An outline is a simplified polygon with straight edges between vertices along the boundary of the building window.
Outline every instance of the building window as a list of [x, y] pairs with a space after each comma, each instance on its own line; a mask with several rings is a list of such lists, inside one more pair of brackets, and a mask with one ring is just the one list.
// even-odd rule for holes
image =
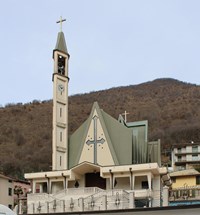
[[65, 75], [65, 59], [62, 55], [58, 55], [58, 73], [62, 75]]
[[176, 178], [171, 178], [172, 183], [176, 183]]
[[62, 108], [60, 108], [60, 117], [62, 117]]
[[60, 167], [62, 164], [62, 157], [60, 155]]
[[181, 153], [181, 148], [179, 148], [177, 149], [178, 153]]
[[182, 156], [178, 156], [178, 161], [181, 161], [182, 160]]
[[177, 172], [178, 171], [185, 170], [187, 168], [185, 167], [187, 166], [184, 165], [176, 167]]
[[8, 195], [11, 196], [12, 196], [12, 188], [8, 188]]
[[197, 161], [198, 159], [198, 155], [192, 155], [192, 161]]
[[142, 189], [149, 189], [148, 181], [142, 181]]
[[196, 176], [196, 185], [200, 185], [200, 176]]
[[62, 142], [62, 132], [60, 132], [60, 142]]
[[198, 146], [192, 146], [192, 153], [198, 153]]

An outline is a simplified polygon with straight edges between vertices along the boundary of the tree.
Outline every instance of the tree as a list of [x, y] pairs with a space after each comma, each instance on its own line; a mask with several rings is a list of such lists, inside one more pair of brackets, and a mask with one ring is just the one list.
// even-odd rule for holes
[[19, 185], [15, 185], [14, 190], [14, 194], [17, 195], [17, 206], [18, 204], [17, 209], [17, 214], [19, 214], [19, 199], [20, 195], [23, 195], [23, 190], [21, 186]]
[[14, 190], [14, 194], [16, 194], [19, 200], [20, 195], [24, 194], [23, 193], [22, 187], [19, 185], [15, 185]]

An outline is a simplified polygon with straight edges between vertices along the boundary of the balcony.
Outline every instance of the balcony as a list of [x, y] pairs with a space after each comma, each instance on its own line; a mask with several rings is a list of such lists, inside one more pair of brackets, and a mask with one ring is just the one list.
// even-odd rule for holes
[[195, 163], [200, 162], [200, 157], [193, 157], [192, 159], [184, 158], [180, 159], [176, 159], [175, 162], [176, 165], [180, 164], [189, 163]]
[[187, 150], [183, 150], [179, 151], [178, 150], [173, 153], [177, 156], [180, 155], [189, 155], [198, 154], [196, 155], [200, 154], [200, 151], [196, 150], [191, 150], [193, 151], [189, 150], [191, 151]]
[[200, 154], [200, 148], [197, 146], [189, 146], [191, 147], [176, 148], [174, 149], [174, 153], [175, 155], [179, 155], [194, 154]]
[[181, 148], [183, 149], [178, 149], [174, 150], [174, 154], [177, 155], [183, 155], [189, 153], [185, 150], [187, 149], [185, 149]]

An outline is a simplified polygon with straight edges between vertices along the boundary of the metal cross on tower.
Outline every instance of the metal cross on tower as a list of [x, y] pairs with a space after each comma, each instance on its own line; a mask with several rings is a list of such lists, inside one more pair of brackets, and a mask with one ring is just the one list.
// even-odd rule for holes
[[94, 127], [94, 137], [93, 141], [88, 140], [86, 143], [88, 145], [89, 145], [93, 144], [94, 146], [94, 164], [97, 164], [97, 145], [98, 143], [103, 144], [105, 141], [102, 137], [99, 141], [97, 138], [97, 123], [98, 117], [96, 115], [93, 117]]
[[66, 21], [66, 19], [62, 19], [62, 16], [61, 16], [59, 21], [58, 21], [55, 23], [60, 23], [60, 30], [62, 33], [62, 22]]

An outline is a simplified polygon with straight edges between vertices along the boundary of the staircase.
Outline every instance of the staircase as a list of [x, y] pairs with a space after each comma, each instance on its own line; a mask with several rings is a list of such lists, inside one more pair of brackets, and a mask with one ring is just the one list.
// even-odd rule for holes
[[32, 194], [28, 194], [28, 213], [32, 214], [37, 213], [44, 213], [70, 211], [74, 210], [76, 208], [77, 211], [80, 211], [80, 195], [83, 199], [85, 198], [92, 195], [105, 191], [97, 187], [90, 187], [88, 188], [71, 188], [63, 190], [55, 194], [38, 193]]
[[130, 199], [130, 193], [124, 190], [103, 190], [99, 188], [95, 187], [90, 187], [88, 188], [70, 188], [59, 192], [55, 194], [28, 194], [28, 214], [43, 213], [57, 213], [66, 212], [89, 211], [93, 211], [119, 209], [126, 209], [132, 207], [134, 199]]

